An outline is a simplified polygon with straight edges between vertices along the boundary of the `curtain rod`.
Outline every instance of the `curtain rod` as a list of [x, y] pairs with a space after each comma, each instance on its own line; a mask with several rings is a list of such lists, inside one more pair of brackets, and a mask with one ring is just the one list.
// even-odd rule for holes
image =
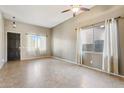
[[124, 17], [120, 16], [119, 16], [114, 19], [124, 19]]
[[34, 35], [43, 36], [38, 34], [33, 34], [25, 33], [25, 35]]
[[[104, 22], [106, 21], [100, 21], [102, 22], [98, 22], [87, 26], [81, 27], [79, 28], [83, 28], [81, 29], [91, 27], [97, 25], [95, 24], [99, 24]], [[120, 19], [124, 19], [124, 17], [120, 16], [113, 18], [117, 20]]]
[[48, 37], [47, 33], [42, 35], [37, 34], [33, 34], [25, 33], [25, 35], [35, 35], [40, 36], [44, 36]]

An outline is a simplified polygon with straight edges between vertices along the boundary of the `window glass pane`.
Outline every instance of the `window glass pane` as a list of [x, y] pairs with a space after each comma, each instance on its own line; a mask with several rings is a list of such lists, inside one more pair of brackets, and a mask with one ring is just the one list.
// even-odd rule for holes
[[46, 48], [46, 36], [32, 35], [27, 35], [27, 51], [33, 54], [45, 54]]
[[94, 51], [97, 52], [103, 52], [104, 40], [104, 35], [105, 29], [104, 24], [100, 24], [94, 27], [94, 41], [95, 47]]
[[80, 35], [81, 39], [81, 42], [83, 50], [84, 51], [93, 51], [94, 47], [93, 49], [93, 28], [90, 28], [86, 29], [82, 29], [81, 34], [80, 32], [81, 37]]
[[37, 48], [37, 36], [36, 35], [32, 35], [32, 46], [33, 50]]
[[81, 39], [81, 41], [80, 41], [82, 45], [82, 50], [85, 51], [90, 51], [99, 52], [103, 52], [104, 40], [104, 32], [105, 30], [104, 23], [99, 23], [101, 24], [97, 24], [93, 26], [86, 29], [81, 29], [80, 35]]
[[38, 47], [40, 51], [46, 51], [46, 37], [44, 36], [38, 36]]

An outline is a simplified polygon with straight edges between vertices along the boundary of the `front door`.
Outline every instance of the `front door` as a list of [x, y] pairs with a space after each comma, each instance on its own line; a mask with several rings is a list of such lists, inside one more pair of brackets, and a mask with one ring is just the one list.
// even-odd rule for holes
[[7, 34], [7, 38], [8, 44], [7, 42], [8, 46], [8, 61], [16, 60], [20, 60], [20, 34], [14, 33], [12, 33], [8, 32]]

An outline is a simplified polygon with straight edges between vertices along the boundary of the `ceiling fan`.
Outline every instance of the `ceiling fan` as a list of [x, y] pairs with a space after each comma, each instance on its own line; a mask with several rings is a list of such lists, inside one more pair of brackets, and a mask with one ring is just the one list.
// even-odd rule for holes
[[86, 8], [81, 5], [71, 5], [70, 4], [71, 8], [63, 11], [60, 13], [63, 13], [71, 11], [73, 12], [73, 17], [75, 17], [77, 12], [82, 11], [89, 11], [91, 9]]

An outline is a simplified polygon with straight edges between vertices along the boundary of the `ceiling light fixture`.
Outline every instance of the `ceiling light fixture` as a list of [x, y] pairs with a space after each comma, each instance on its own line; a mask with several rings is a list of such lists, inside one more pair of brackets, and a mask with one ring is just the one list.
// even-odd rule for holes
[[73, 5], [72, 10], [73, 13], [77, 13], [80, 9], [79, 7], [81, 6], [76, 5], [78, 6], [74, 5], [76, 6]]
[[67, 11], [72, 11], [73, 13], [73, 17], [75, 17], [78, 12], [81, 11], [89, 11], [91, 9], [86, 8], [81, 5], [69, 5], [72, 7], [69, 9], [67, 9], [61, 12], [62, 13], [69, 12]]
[[15, 17], [13, 17], [13, 23], [12, 21], [13, 25], [12, 24], [13, 28], [17, 28], [16, 27]]
[[101, 24], [100, 28], [104, 28], [106, 26], [102, 25]]

